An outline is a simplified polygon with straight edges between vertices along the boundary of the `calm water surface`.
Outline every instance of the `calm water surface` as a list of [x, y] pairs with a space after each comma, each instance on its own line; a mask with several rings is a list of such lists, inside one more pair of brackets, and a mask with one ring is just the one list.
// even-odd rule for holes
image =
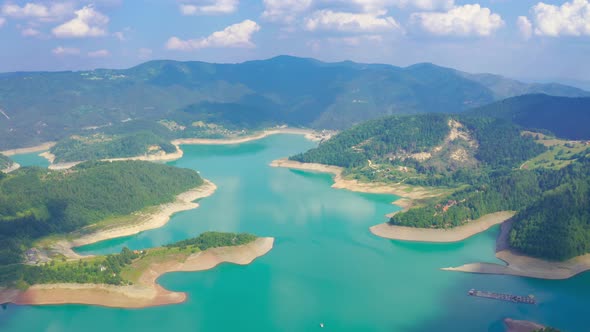
[[[76, 305], [33, 307], [8, 306], [7, 310], [0, 310], [0, 332], [43, 331], [302, 331], [503, 331], [501, 320], [505, 317], [528, 319], [555, 326], [567, 331], [590, 331], [587, 302], [590, 297], [590, 273], [564, 281], [547, 281], [516, 277], [466, 274], [442, 271], [438, 268], [478, 261], [495, 262], [494, 245], [498, 227], [462, 242], [451, 244], [424, 244], [385, 240], [369, 234], [369, 226], [385, 221], [384, 215], [398, 209], [389, 203], [396, 197], [385, 195], [370, 195], [332, 189], [330, 176], [268, 167], [272, 160], [306, 150], [314, 145], [300, 136], [277, 135], [252, 143], [233, 146], [184, 146], [185, 156], [172, 165], [195, 169], [219, 186], [214, 196], [201, 200], [201, 208], [176, 214], [165, 227], [126, 238], [113, 240], [79, 248], [80, 252], [98, 254], [117, 252], [125, 245], [133, 249], [153, 247], [194, 236], [209, 230], [243, 232], [276, 237], [274, 250], [247, 266], [225, 264], [204, 272], [166, 274], [159, 280], [166, 288], [189, 293], [188, 301], [184, 304], [136, 310], [102, 308]], [[467, 297], [466, 292], [471, 288], [522, 294], [535, 294], [541, 303], [534, 306]]]

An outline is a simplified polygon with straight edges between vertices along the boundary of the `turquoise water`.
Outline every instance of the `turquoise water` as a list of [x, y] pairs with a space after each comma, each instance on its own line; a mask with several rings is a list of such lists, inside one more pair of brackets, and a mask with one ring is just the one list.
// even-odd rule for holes
[[19, 164], [23, 167], [28, 166], [33, 166], [48, 167], [50, 162], [46, 159], [40, 156], [39, 155], [40, 152], [36, 152], [34, 153], [22, 154], [11, 156], [10, 157], [11, 159]]
[[[107, 241], [78, 249], [87, 253], [112, 253], [125, 246], [135, 249], [157, 246], [193, 236], [208, 230], [243, 231], [276, 238], [275, 247], [270, 253], [247, 266], [225, 264], [205, 272], [166, 274], [159, 280], [166, 288], [189, 293], [188, 301], [184, 304], [136, 310], [116, 309], [74, 305], [33, 307], [11, 305], [0, 311], [0, 331], [276, 331], [503, 331], [501, 320], [505, 317], [528, 319], [555, 326], [567, 331], [589, 331], [590, 317], [587, 313], [587, 301], [590, 297], [590, 273], [563, 281], [547, 281], [516, 277], [466, 274], [440, 271], [440, 267], [454, 266], [477, 261], [495, 262], [494, 243], [498, 227], [462, 242], [450, 244], [425, 244], [385, 240], [372, 235], [367, 227], [385, 221], [384, 215], [397, 209], [390, 204], [395, 196], [362, 194], [329, 188], [332, 182], [328, 175], [267, 167], [272, 160], [305, 150], [314, 145], [299, 136], [281, 135], [238, 146], [184, 146], [186, 156], [172, 165], [196, 169], [220, 187], [213, 196], [202, 200], [198, 209], [177, 214], [165, 227], [126, 238]], [[471, 288], [522, 294], [535, 294], [541, 303], [534, 306], [467, 297], [466, 292]]]

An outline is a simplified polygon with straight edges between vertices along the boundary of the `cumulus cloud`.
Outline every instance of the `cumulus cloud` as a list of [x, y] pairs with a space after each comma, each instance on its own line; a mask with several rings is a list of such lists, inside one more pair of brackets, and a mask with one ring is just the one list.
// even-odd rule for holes
[[27, 37], [32, 37], [40, 35], [41, 32], [35, 28], [29, 27], [22, 30], [21, 31], [21, 35]]
[[590, 4], [588, 0], [574, 0], [570, 2], [566, 2], [560, 6], [552, 5], [541, 2], [536, 5], [532, 8], [533, 18], [535, 25], [534, 31], [536, 35], [543, 36], [548, 36], [555, 37], [563, 35], [575, 36], [590, 35]]
[[106, 34], [106, 27], [109, 21], [109, 18], [96, 10], [95, 10], [93, 6], [86, 6], [75, 12], [75, 18], [60, 25], [54, 28], [52, 31], [55, 36], [61, 38], [70, 38], [91, 37], [102, 36]]
[[305, 28], [310, 31], [321, 30], [331, 30], [345, 32], [382, 32], [400, 29], [399, 23], [393, 18], [385, 15], [385, 11], [374, 13], [359, 13], [337, 12], [329, 10], [320, 10], [315, 12], [305, 20]]
[[177, 37], [171, 37], [166, 44], [166, 48], [170, 50], [183, 50], [185, 51], [206, 48], [219, 48], [234, 47], [250, 48], [255, 46], [251, 40], [254, 33], [260, 30], [260, 26], [255, 22], [251, 20], [245, 20], [243, 22], [228, 26], [224, 30], [215, 32], [207, 37], [198, 39], [184, 40]]
[[524, 16], [519, 16], [517, 19], [517, 26], [521, 35], [524, 39], [528, 39], [531, 37], [532, 33], [533, 30], [531, 21], [526, 17]]
[[96, 58], [106, 57], [110, 56], [110, 52], [109, 51], [105, 49], [101, 49], [101, 50], [92, 51], [87, 54], [89, 57]]
[[77, 55], [81, 54], [80, 53], [80, 50], [77, 48], [71, 48], [59, 46], [59, 47], [54, 48], [52, 51], [53, 54], [58, 56]]
[[454, 0], [344, 0], [341, 2], [350, 2], [356, 5], [361, 7], [364, 11], [368, 12], [372, 12], [382, 10], [388, 7], [394, 6], [403, 8], [408, 7], [424, 10], [451, 9], [454, 5]]
[[11, 3], [6, 3], [3, 5], [1, 10], [3, 15], [13, 18], [26, 19], [38, 19], [44, 21], [53, 21], [58, 20], [73, 12], [73, 6], [69, 3], [64, 3], [57, 2], [47, 5], [40, 3], [27, 3], [21, 6]]
[[478, 4], [468, 5], [454, 7], [446, 12], [425, 12], [415, 13], [411, 15], [411, 22], [418, 25], [422, 29], [427, 32], [434, 35], [474, 36], [489, 36], [505, 24], [500, 15], [491, 12], [489, 8], [482, 7]]
[[224, 14], [234, 13], [237, 9], [239, 4], [239, 0], [209, 0], [207, 1], [200, 1], [193, 3], [184, 3], [179, 6], [180, 11], [182, 15], [201, 15]]
[[312, 4], [312, 0], [264, 0], [265, 11], [262, 14], [262, 18], [275, 22], [281, 22], [289, 24], [295, 21], [297, 16], [301, 13], [309, 9]]

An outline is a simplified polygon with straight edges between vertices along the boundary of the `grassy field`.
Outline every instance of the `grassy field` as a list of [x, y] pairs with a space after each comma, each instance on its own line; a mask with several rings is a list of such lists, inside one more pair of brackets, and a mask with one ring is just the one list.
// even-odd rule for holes
[[520, 169], [535, 169], [539, 168], [560, 169], [567, 166], [580, 157], [584, 155], [590, 155], [590, 143], [583, 141], [578, 141], [564, 140], [538, 133], [528, 132], [524, 132], [525, 135], [531, 135], [536, 138], [537, 142], [541, 143], [549, 148], [547, 151], [530, 160], [527, 161], [520, 166]]

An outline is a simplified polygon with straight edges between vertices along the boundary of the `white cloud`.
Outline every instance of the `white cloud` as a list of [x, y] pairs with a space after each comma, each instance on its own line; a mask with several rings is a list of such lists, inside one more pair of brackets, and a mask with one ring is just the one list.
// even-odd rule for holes
[[29, 27], [22, 30], [21, 31], [21, 35], [27, 37], [32, 37], [40, 35], [40, 31], [34, 28], [30, 27]]
[[491, 12], [489, 8], [482, 7], [478, 4], [469, 5], [458, 6], [446, 12], [425, 12], [415, 13], [411, 15], [411, 21], [419, 26], [425, 31], [435, 35], [476, 36], [489, 36], [496, 30], [503, 26], [504, 22], [500, 15]]
[[235, 12], [237, 9], [239, 4], [239, 0], [209, 0], [207, 1], [200, 1], [197, 3], [185, 3], [180, 5], [179, 8], [182, 15], [196, 15], [227, 14]]
[[312, 4], [312, 0], [264, 0], [265, 9], [262, 15], [263, 18], [274, 22], [282, 22], [290, 24], [290, 23], [294, 22], [298, 14], [307, 10]]
[[52, 52], [55, 55], [61, 56], [72, 55], [78, 55], [80, 54], [80, 50], [76, 48], [71, 48], [59, 46], [53, 49]]
[[22, 6], [11, 3], [5, 3], [2, 7], [2, 11], [3, 15], [14, 18], [25, 18], [29, 19], [31, 18], [46, 21], [53, 21], [58, 20], [72, 13], [73, 9], [72, 5], [69, 3], [61, 3], [57, 2], [49, 5], [38, 3], [27, 3]]
[[387, 13], [383, 11], [376, 13], [359, 13], [337, 12], [329, 10], [320, 10], [315, 12], [305, 20], [305, 28], [310, 31], [321, 30], [332, 30], [346, 32], [374, 32], [395, 30], [400, 29], [400, 25], [396, 22], [394, 18], [387, 16], [383, 16]]
[[92, 51], [87, 54], [89, 57], [98, 58], [111, 56], [109, 51], [105, 49], [101, 49], [101, 50]]
[[1, 27], [5, 24], [6, 20], [5, 18], [0, 17], [0, 27]]
[[535, 35], [556, 37], [562, 35], [576, 36], [585, 35], [590, 35], [590, 4], [588, 0], [572, 0], [574, 1], [564, 3], [560, 6], [551, 5], [540, 2], [532, 8], [533, 15], [533, 19], [535, 23]]
[[411, 7], [416, 8], [423, 10], [449, 9], [454, 6], [454, 0], [344, 0], [341, 2], [347, 2], [352, 3], [360, 7], [367, 12], [372, 12], [382, 10], [388, 7], [394, 6], [403, 8], [407, 7]]
[[383, 37], [379, 35], [360, 35], [362, 36], [336, 37], [331, 37], [327, 38], [327, 41], [332, 44], [343, 45], [353, 47], [359, 46], [364, 43], [373, 43], [371, 44], [379, 43], [383, 41]]
[[519, 29], [521, 35], [524, 39], [528, 39], [531, 37], [532, 33], [532, 24], [528, 18], [524, 16], [519, 16], [517, 19], [517, 26]]
[[171, 37], [166, 44], [166, 48], [170, 50], [185, 50], [183, 51], [207, 48], [242, 47], [248, 48], [255, 47], [251, 40], [253, 34], [260, 30], [260, 26], [255, 22], [251, 20], [245, 20], [243, 22], [228, 26], [224, 30], [215, 32], [205, 38], [187, 40], [183, 40], [177, 37]]
[[151, 57], [153, 52], [151, 49], [147, 48], [140, 48], [138, 51], [138, 57], [141, 59], [147, 59]]
[[106, 26], [109, 22], [109, 18], [96, 10], [91, 6], [86, 6], [75, 12], [75, 18], [56, 27], [52, 31], [56, 37], [65, 38], [70, 38], [91, 37], [102, 36], [106, 34]]

